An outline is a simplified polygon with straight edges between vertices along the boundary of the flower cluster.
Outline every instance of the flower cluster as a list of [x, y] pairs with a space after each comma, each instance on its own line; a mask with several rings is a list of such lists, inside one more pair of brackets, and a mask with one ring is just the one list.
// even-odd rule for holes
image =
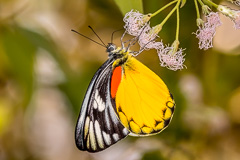
[[122, 20], [126, 23], [125, 24], [124, 28], [126, 29], [127, 33], [133, 36], [137, 36], [141, 33], [143, 29], [147, 30], [151, 28], [150, 27], [148, 23], [146, 23], [150, 20], [150, 16], [148, 15], [144, 15], [140, 13], [137, 11], [131, 10], [130, 12], [126, 13], [124, 19]]
[[153, 49], [157, 49], [164, 45], [160, 42], [156, 42], [155, 39], [158, 38], [159, 38], [158, 33], [160, 32], [161, 28], [160, 26], [156, 26], [152, 28], [150, 27], [150, 23], [149, 21], [151, 17], [151, 14], [144, 15], [140, 13], [137, 11], [132, 10], [126, 14], [123, 20], [125, 22], [125, 26], [124, 27], [129, 35], [135, 36], [138, 37], [138, 40], [140, 47], [146, 50]]
[[199, 28], [195, 34], [196, 34], [196, 36], [199, 40], [199, 48], [202, 49], [206, 50], [213, 47], [212, 41], [214, 36], [216, 32], [216, 27], [220, 26], [222, 24], [220, 20], [219, 14], [215, 12], [210, 12], [206, 17], [206, 22], [202, 24], [199, 25]]
[[185, 65], [183, 64], [185, 60], [183, 57], [184, 57], [183, 53], [183, 49], [180, 48], [180, 49], [176, 51], [176, 46], [174, 46], [179, 44], [179, 42], [175, 41], [172, 46], [167, 46], [164, 48], [158, 50], [158, 54], [160, 61], [160, 65], [174, 71], [183, 69]]
[[[206, 8], [206, 5], [203, 5], [202, 8], [203, 13], [206, 15], [206, 22], [202, 22], [204, 21], [200, 18], [197, 19], [197, 24], [199, 28], [198, 29], [195, 34], [196, 34], [196, 36], [199, 40], [199, 48], [202, 49], [206, 50], [213, 47], [213, 43], [212, 43], [214, 35], [216, 34], [216, 29], [217, 27], [222, 25], [222, 23], [220, 19], [219, 13], [221, 13], [226, 16], [230, 18], [234, 23], [235, 30], [236, 29], [240, 29], [240, 11], [238, 11], [234, 10], [222, 5], [216, 5], [216, 8], [219, 12], [217, 12], [213, 12], [208, 6]], [[240, 2], [239, 0], [235, 0], [234, 3], [237, 4]]]
[[[126, 14], [123, 20], [125, 23], [124, 27], [126, 31], [129, 35], [134, 36], [133, 40], [128, 41], [130, 46], [138, 42], [141, 50], [134, 55], [138, 55], [140, 53], [144, 50], [155, 49], [158, 54], [160, 62], [160, 65], [174, 71], [183, 69], [186, 66], [184, 65], [185, 57], [184, 59], [185, 54], [183, 54], [184, 49], [179, 48], [179, 38], [180, 24], [179, 11], [185, 4], [185, 2], [181, 0], [173, 0], [155, 12], [154, 13], [144, 14], [140, 13], [136, 10], [132, 10]], [[197, 22], [198, 30], [194, 33], [199, 40], [199, 48], [205, 50], [213, 47], [213, 39], [216, 33], [216, 28], [222, 25], [220, 18], [220, 13], [230, 18], [234, 23], [234, 29], [240, 29], [240, 10], [234, 10], [222, 5], [218, 5], [211, 0], [194, 0], [197, 16]], [[176, 35], [174, 42], [170, 45], [165, 45], [162, 40], [159, 41], [160, 37], [159, 35], [164, 25], [174, 12], [177, 16]], [[162, 21], [162, 22], [155, 26], [151, 26], [150, 23], [151, 18], [158, 14], [165, 9], [173, 5], [174, 3], [175, 5], [165, 18]], [[240, 6], [240, 0], [228, 0], [233, 3]], [[203, 18], [201, 16], [199, 6], [201, 7]]]
[[151, 17], [151, 14], [144, 15], [140, 13], [137, 11], [132, 10], [126, 14], [123, 20], [125, 22], [125, 26], [124, 27], [127, 33], [130, 35], [137, 37], [138, 41], [138, 43], [140, 46], [140, 50], [146, 50], [153, 49], [157, 50], [158, 56], [159, 54], [160, 64], [161, 66], [166, 67], [171, 70], [175, 71], [179, 69], [183, 69], [183, 64], [184, 60], [182, 52], [184, 50], [180, 49], [178, 51], [178, 45], [173, 45], [169, 48], [166, 44], [165, 47], [162, 41], [155, 41], [160, 38], [158, 35], [162, 28], [162, 25], [157, 25], [153, 27], [150, 26], [150, 22], [149, 21]]
[[160, 33], [161, 27], [162, 26], [154, 26], [156, 27], [146, 29], [144, 30], [143, 31], [139, 36], [138, 42], [141, 48], [146, 49], [144, 50], [155, 49], [161, 49], [163, 47], [163, 43], [158, 41], [154, 41], [158, 38], [161, 38], [158, 35], [159, 31]]

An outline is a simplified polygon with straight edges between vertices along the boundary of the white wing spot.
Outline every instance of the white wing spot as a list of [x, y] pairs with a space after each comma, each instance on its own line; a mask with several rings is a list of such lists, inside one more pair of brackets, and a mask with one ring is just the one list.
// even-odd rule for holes
[[96, 148], [96, 142], [93, 128], [93, 123], [94, 122], [90, 121], [90, 131], [89, 129], [90, 140], [91, 148], [94, 150], [96, 150], [97, 146]]
[[105, 104], [101, 99], [100, 97], [101, 102], [99, 104], [98, 109], [100, 112], [104, 111], [105, 107]]
[[87, 134], [89, 130], [89, 126], [90, 118], [88, 116], [85, 121], [84, 134], [84, 138], [86, 139]]
[[98, 144], [100, 148], [104, 148], [104, 144], [103, 139], [101, 132], [101, 129], [99, 124], [97, 120], [96, 119], [94, 125], [95, 123], [95, 131]]
[[105, 108], [105, 104], [101, 98], [99, 94], [99, 92], [97, 89], [95, 95], [95, 100], [93, 105], [94, 109], [97, 109], [98, 106], [99, 113], [100, 112], [104, 111]]
[[97, 89], [96, 88], [95, 99], [97, 100], [99, 96], [99, 93]]
[[113, 139], [116, 141], [120, 140], [119, 139], [119, 135], [116, 133], [113, 134]]
[[90, 138], [88, 134], [87, 139], [87, 148], [90, 149]]
[[111, 144], [111, 140], [110, 135], [103, 131], [102, 134], [103, 132], [103, 137], [106, 144], [109, 145]]
[[97, 104], [96, 100], [94, 100], [93, 105], [94, 109], [97, 109], [98, 108], [98, 104]]
[[124, 135], [128, 135], [128, 131], [127, 128], [124, 128], [123, 131], [122, 131]]

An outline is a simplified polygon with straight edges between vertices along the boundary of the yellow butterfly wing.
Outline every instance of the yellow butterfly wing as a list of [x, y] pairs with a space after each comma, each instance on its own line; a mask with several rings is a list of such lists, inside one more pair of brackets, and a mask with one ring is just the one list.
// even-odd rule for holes
[[149, 69], [144, 65], [133, 57], [129, 56], [128, 60], [120, 67], [122, 67], [121, 82], [120, 82], [117, 90], [115, 99], [116, 105], [116, 109], [118, 117], [124, 126], [135, 136], [144, 136], [158, 133], [167, 127], [173, 115], [175, 104], [172, 96], [164, 82], [154, 72]]

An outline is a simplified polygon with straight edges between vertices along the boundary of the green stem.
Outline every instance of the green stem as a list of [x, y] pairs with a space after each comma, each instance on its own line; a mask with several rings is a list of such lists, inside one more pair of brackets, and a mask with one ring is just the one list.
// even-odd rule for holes
[[211, 5], [216, 8], [218, 8], [218, 5], [210, 0], [205, 0], [206, 2], [207, 3]]
[[177, 14], [177, 21], [176, 34], [176, 39], [178, 42], [179, 38], [179, 30], [180, 22], [179, 9], [179, 5], [177, 8], [177, 12], [176, 10]]
[[198, 2], [199, 2], [202, 7], [204, 4], [202, 1], [203, 0], [198, 0]]
[[177, 8], [178, 8], [181, 1], [182, 0], [178, 0], [177, 4], [176, 5], [172, 10], [165, 18], [160, 24], [162, 27], [164, 25], [169, 18]]
[[199, 9], [197, 2], [197, 0], [194, 0], [196, 10], [197, 18], [200, 18], [200, 14]]
[[168, 7], [173, 4], [177, 2], [179, 0], [175, 0], [167, 4], [152, 14], [151, 13], [151, 17], [153, 17]]

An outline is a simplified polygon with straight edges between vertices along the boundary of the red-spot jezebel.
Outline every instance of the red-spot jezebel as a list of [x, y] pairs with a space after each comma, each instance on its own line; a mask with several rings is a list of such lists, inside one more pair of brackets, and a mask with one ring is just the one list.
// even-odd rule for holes
[[[105, 149], [114, 144], [128, 135], [137, 136], [147, 136], [157, 134], [167, 127], [172, 118], [175, 106], [175, 103], [172, 95], [161, 78], [135, 58], [133, 53], [127, 48], [123, 47], [116, 47], [112, 42], [107, 45], [104, 45], [108, 54], [108, 60], [97, 70], [90, 83], [84, 98], [79, 116], [76, 127], [75, 136], [75, 140], [77, 147], [81, 150], [92, 152], [97, 152]], [[81, 35], [97, 43], [97, 42], [81, 34]]]

